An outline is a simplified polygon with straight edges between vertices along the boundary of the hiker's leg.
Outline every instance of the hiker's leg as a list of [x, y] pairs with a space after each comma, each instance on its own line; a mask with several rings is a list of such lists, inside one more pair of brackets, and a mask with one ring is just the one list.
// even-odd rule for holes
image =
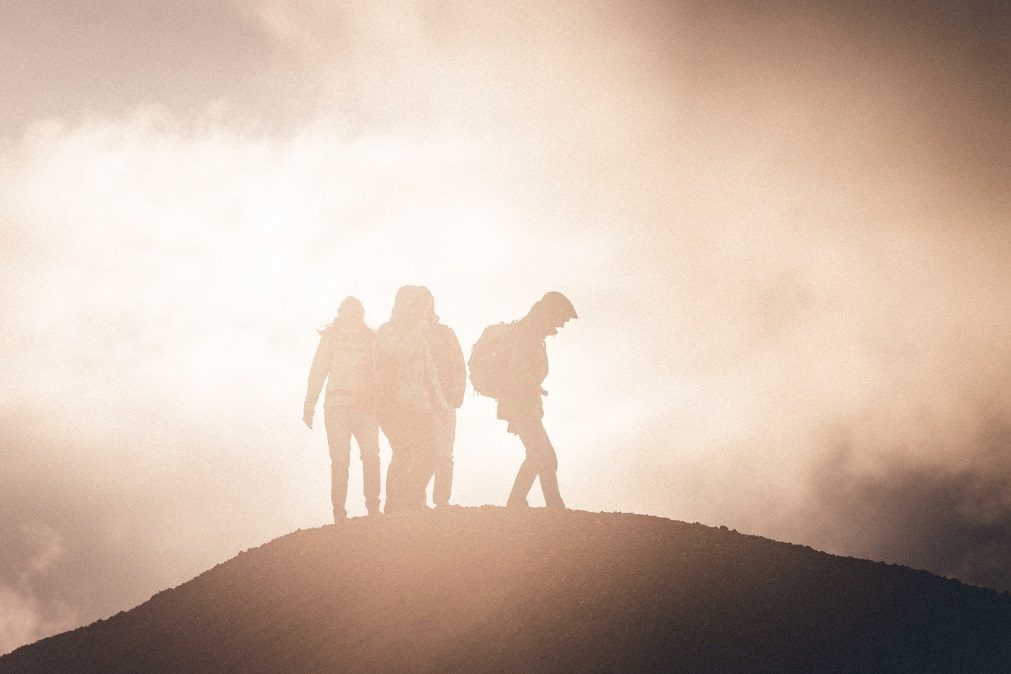
[[529, 420], [525, 420], [512, 424], [525, 449], [525, 458], [519, 469], [506, 505], [516, 505], [523, 506], [527, 505], [526, 498], [540, 469], [541, 460], [538, 453], [540, 448], [534, 441], [534, 435], [530, 428], [531, 424]]
[[543, 425], [539, 419], [535, 432], [540, 436], [538, 442], [541, 448], [539, 452], [541, 461], [539, 473], [539, 478], [546, 506], [550, 508], [566, 508], [560, 493], [557, 478], [557, 471], [558, 465], [556, 453]]
[[448, 506], [451, 494], [453, 474], [453, 447], [455, 438], [456, 416], [456, 410], [452, 410], [448, 418], [439, 425], [436, 447], [435, 466], [435, 479], [433, 487], [433, 501], [436, 506]]
[[350, 455], [350, 443], [352, 432], [346, 409], [340, 408], [325, 409], [324, 419], [331, 459], [331, 494], [334, 522], [347, 518], [345, 509]]
[[[544, 428], [541, 418], [533, 418], [519, 427], [518, 432], [527, 452], [527, 458], [524, 464], [533, 476], [539, 477], [546, 505], [553, 508], [564, 508], [564, 503], [561, 498], [557, 481], [557, 456]], [[526, 487], [528, 492], [534, 477], [529, 477], [529, 483]]]
[[408, 508], [420, 510], [427, 508], [427, 486], [434, 471], [434, 460], [435, 456], [434, 445], [436, 437], [434, 420], [420, 415], [414, 420], [411, 437], [413, 446], [407, 497]]
[[370, 514], [379, 513], [380, 479], [380, 465], [378, 436], [379, 430], [376, 422], [369, 414], [357, 410], [354, 434], [359, 447], [363, 470], [363, 492], [367, 509]]

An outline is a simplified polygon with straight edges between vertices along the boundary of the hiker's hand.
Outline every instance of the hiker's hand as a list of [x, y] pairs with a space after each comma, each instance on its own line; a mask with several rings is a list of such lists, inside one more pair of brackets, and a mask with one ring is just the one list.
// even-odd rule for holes
[[313, 425], [314, 409], [310, 407], [305, 407], [303, 415], [303, 421], [308, 428], [312, 429]]

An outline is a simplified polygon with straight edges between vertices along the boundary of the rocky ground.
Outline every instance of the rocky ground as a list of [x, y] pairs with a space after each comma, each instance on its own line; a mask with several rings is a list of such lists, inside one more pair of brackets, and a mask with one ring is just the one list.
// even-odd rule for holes
[[351, 520], [345, 524], [295, 532], [246, 552], [129, 611], [22, 648], [0, 659], [0, 672], [65, 672], [538, 671], [1011, 671], [1011, 597], [903, 567], [840, 557], [719, 528], [622, 513], [518, 511], [484, 507]]

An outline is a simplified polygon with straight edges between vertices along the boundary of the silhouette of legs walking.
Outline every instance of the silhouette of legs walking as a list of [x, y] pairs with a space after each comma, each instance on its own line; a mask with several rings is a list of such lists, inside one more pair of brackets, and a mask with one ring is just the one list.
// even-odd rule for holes
[[378, 435], [378, 426], [371, 416], [360, 410], [348, 407], [334, 407], [326, 410], [324, 418], [332, 464], [331, 487], [332, 506], [335, 522], [346, 518], [346, 503], [350, 456], [350, 442], [353, 436], [357, 442], [363, 466], [363, 490], [367, 508], [370, 514], [379, 510], [380, 473]]
[[383, 430], [390, 443], [393, 453], [387, 474], [386, 489], [386, 512], [422, 509], [426, 507], [426, 487], [433, 470], [433, 422], [423, 415], [407, 413], [400, 418], [383, 422]]
[[544, 427], [541, 419], [533, 419], [517, 425], [517, 433], [524, 445], [526, 457], [517, 474], [508, 502], [510, 506], [527, 506], [526, 498], [535, 478], [539, 477], [546, 505], [551, 508], [565, 508], [564, 502], [561, 497], [557, 480], [557, 456]]
[[363, 468], [363, 493], [368, 513], [375, 514], [379, 513], [380, 480], [380, 466], [378, 436], [378, 424], [369, 416], [362, 412], [354, 427], [354, 436], [358, 444]]

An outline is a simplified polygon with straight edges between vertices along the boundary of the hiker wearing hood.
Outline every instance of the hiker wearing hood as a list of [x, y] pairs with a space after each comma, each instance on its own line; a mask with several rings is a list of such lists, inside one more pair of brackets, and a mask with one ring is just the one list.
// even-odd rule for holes
[[[453, 329], [442, 323], [435, 312], [433, 295], [425, 289], [426, 297], [425, 319], [428, 323], [426, 335], [439, 383], [449, 408], [448, 413], [436, 421], [434, 456], [434, 480], [431, 499], [436, 507], [448, 507], [451, 494], [453, 474], [453, 448], [455, 437], [457, 411], [462, 405], [466, 388], [466, 367], [461, 346]], [[431, 475], [425, 482], [427, 487]]]
[[303, 416], [304, 423], [311, 429], [317, 400], [325, 382], [324, 419], [332, 465], [331, 494], [334, 520], [337, 524], [347, 518], [346, 505], [351, 437], [357, 441], [363, 466], [363, 488], [368, 514], [379, 513], [380, 467], [377, 423], [374, 416], [375, 404], [375, 377], [374, 332], [364, 323], [364, 308], [357, 298], [348, 297], [340, 305], [337, 316], [331, 325], [320, 331], [320, 341], [310, 369]]
[[390, 321], [380, 327], [376, 334], [376, 345], [379, 423], [391, 446], [393, 454], [387, 475], [386, 490], [386, 512], [426, 508], [425, 488], [432, 471], [437, 424], [448, 414], [450, 409], [442, 392], [426, 336], [430, 323], [426, 320], [429, 294], [426, 289], [416, 286], [404, 286], [398, 290]]

